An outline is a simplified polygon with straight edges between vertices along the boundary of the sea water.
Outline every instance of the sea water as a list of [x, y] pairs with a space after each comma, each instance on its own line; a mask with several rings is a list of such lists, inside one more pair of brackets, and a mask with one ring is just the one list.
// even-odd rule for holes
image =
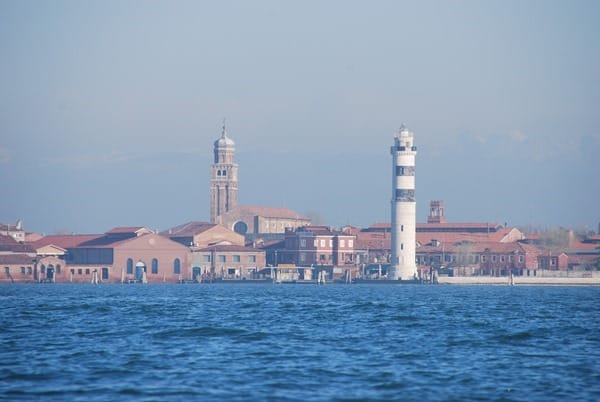
[[311, 401], [408, 400], [428, 401], [499, 400], [505, 401], [600, 400], [600, 287], [552, 287], [381, 285], [129, 285], [37, 284], [33, 285], [0, 285], [0, 400], [128, 401], [141, 400]]

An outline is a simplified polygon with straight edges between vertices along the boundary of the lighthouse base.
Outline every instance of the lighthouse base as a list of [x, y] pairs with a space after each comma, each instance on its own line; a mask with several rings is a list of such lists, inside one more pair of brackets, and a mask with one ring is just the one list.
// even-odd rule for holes
[[394, 280], [407, 280], [409, 281], [417, 279], [417, 266], [393, 266], [391, 270], [390, 275], [388, 275], [388, 278]]

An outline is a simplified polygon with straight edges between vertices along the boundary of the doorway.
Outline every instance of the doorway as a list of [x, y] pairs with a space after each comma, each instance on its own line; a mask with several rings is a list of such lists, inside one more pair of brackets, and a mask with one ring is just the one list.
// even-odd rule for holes
[[146, 272], [146, 265], [142, 261], [138, 261], [136, 264], [135, 275], [135, 279], [139, 281], [142, 281]]

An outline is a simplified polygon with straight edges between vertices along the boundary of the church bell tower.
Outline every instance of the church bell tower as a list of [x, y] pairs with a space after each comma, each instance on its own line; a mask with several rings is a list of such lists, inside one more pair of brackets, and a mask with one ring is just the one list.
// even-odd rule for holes
[[211, 219], [211, 223], [219, 223], [219, 216], [237, 207], [238, 199], [238, 165], [234, 162], [235, 146], [234, 141], [227, 136], [226, 128], [224, 122], [221, 137], [214, 142], [214, 162], [211, 168], [211, 210], [210, 215]]

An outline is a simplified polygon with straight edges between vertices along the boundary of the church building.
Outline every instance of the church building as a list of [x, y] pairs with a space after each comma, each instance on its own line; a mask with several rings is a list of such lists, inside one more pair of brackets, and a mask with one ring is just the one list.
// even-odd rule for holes
[[260, 206], [244, 206], [238, 205], [238, 165], [234, 162], [235, 150], [235, 142], [228, 136], [224, 124], [221, 137], [214, 142], [214, 162], [211, 168], [211, 202], [210, 213], [211, 223], [220, 224], [242, 235], [277, 234], [284, 234], [286, 230], [310, 225], [310, 219], [290, 209]]

